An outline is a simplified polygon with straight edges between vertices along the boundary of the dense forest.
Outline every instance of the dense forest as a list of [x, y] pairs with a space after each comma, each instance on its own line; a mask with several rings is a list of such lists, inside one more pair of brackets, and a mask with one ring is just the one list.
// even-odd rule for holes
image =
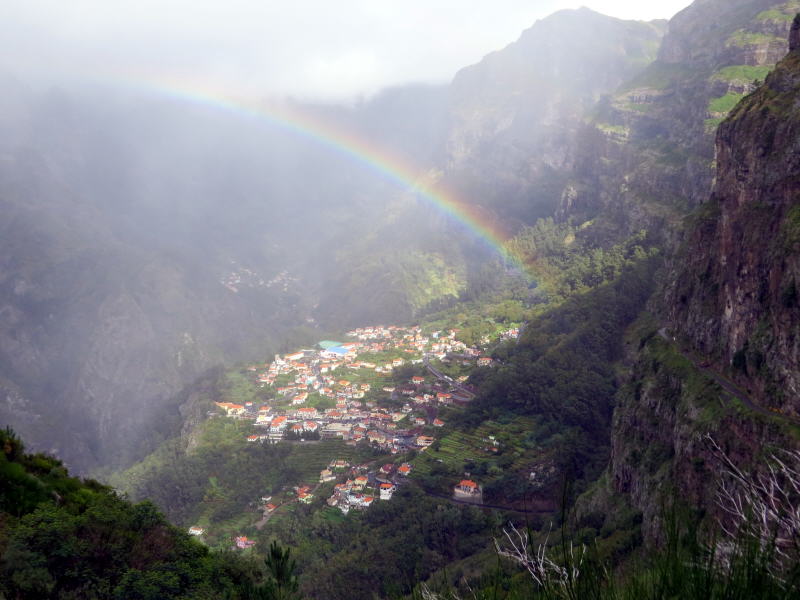
[[[0, 572], [0, 597], [28, 598], [213, 599], [271, 600], [297, 598], [409, 597], [431, 599], [456, 599], [464, 585], [473, 598], [516, 600], [524, 598], [612, 599], [725, 598], [790, 599], [800, 592], [800, 573], [794, 557], [798, 549], [774, 538], [761, 544], [754, 535], [759, 524], [747, 520], [730, 547], [721, 555], [698, 534], [696, 519], [678, 499], [664, 514], [668, 537], [664, 548], [646, 557], [634, 558], [624, 573], [608, 569], [615, 563], [607, 551], [607, 543], [596, 540], [578, 547], [580, 533], [566, 510], [551, 545], [529, 526], [524, 531], [490, 513], [474, 507], [445, 506], [413, 489], [402, 490], [396, 503], [382, 504], [358, 518], [333, 524], [307, 508], [277, 532], [308, 562], [304, 576], [297, 580], [293, 555], [273, 542], [262, 565], [229, 552], [213, 552], [169, 524], [151, 502], [132, 504], [97, 482], [71, 478], [58, 460], [41, 454], [25, 454], [23, 442], [9, 429], [0, 432]], [[496, 565], [478, 578], [470, 577], [475, 561], [458, 562], [477, 553]], [[494, 550], [485, 549], [486, 533], [495, 536]]]
[[278, 598], [273, 591], [291, 579], [282, 574], [278, 578], [270, 567], [275, 564], [275, 556], [267, 563], [266, 575], [257, 563], [228, 552], [213, 552], [168, 522], [151, 501], [133, 504], [106, 486], [94, 481], [71, 478], [60, 461], [50, 456], [26, 453], [23, 442], [9, 428], [0, 433], [0, 596], [9, 598], [98, 599], [141, 600], [223, 598], [234, 600]]

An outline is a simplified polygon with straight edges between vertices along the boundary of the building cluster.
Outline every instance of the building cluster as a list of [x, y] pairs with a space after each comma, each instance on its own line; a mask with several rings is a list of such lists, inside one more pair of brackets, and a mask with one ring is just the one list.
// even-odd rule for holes
[[236, 548], [241, 549], [246, 549], [250, 548], [256, 544], [256, 541], [251, 540], [246, 536], [235, 536], [235, 542]]
[[478, 503], [482, 503], [482, 488], [475, 481], [464, 479], [459, 482], [453, 489], [454, 498], [458, 500], [469, 502]]
[[246, 267], [238, 265], [238, 262], [231, 260], [231, 266], [232, 270], [221, 277], [220, 283], [232, 292], [237, 293], [241, 290], [247, 288], [267, 288], [276, 287], [284, 292], [288, 291], [291, 284], [299, 279], [290, 276], [288, 269], [277, 274], [270, 280], [266, 281], [256, 272]]
[[[367, 465], [356, 466], [350, 469], [345, 480], [335, 485], [332, 494], [327, 501], [328, 506], [339, 508], [345, 515], [351, 510], [362, 510], [371, 506], [376, 499], [387, 501], [391, 499], [402, 479], [411, 473], [412, 467], [409, 463], [404, 463], [398, 467], [394, 464], [388, 463], [376, 470], [370, 470]], [[320, 481], [331, 481], [337, 478], [336, 471], [342, 470], [332, 463], [329, 468], [322, 471], [320, 477]]]
[[[399, 402], [391, 403], [402, 408], [388, 409], [366, 398], [376, 378], [368, 372], [388, 373], [406, 364], [420, 364], [433, 357], [445, 358], [467, 352], [481, 353], [457, 340], [455, 330], [424, 335], [419, 327], [376, 326], [353, 330], [346, 335], [356, 341], [344, 342], [322, 341], [317, 349], [303, 350], [277, 356], [269, 364], [248, 366], [256, 384], [274, 393], [274, 398], [259, 404], [222, 402], [215, 403], [227, 416], [252, 420], [256, 430], [246, 438], [251, 442], [276, 442], [284, 439], [339, 438], [355, 444], [364, 441], [393, 453], [414, 449], [423, 449], [433, 443], [433, 438], [424, 434], [425, 427], [443, 427], [446, 423], [437, 416], [437, 407], [468, 402], [472, 396], [462, 385], [432, 369], [427, 376], [416, 375], [401, 384], [383, 384], [379, 392]], [[310, 405], [327, 403], [329, 408], [319, 409]]]
[[259, 274], [248, 268], [241, 266], [235, 261], [231, 259], [231, 271], [225, 275], [220, 279], [220, 283], [231, 291], [237, 293], [244, 288], [254, 288], [263, 287], [267, 284]]
[[[427, 334], [418, 327], [376, 326], [355, 329], [347, 333], [347, 342], [321, 341], [317, 347], [275, 356], [272, 362], [247, 366], [253, 383], [272, 397], [257, 403], [216, 402], [217, 407], [227, 416], [252, 421], [254, 428], [247, 438], [249, 442], [275, 443], [285, 439], [339, 438], [350, 444], [365, 442], [394, 454], [413, 450], [424, 451], [436, 441], [433, 431], [446, 425], [439, 415], [439, 408], [468, 403], [475, 395], [467, 384], [467, 376], [448, 376], [431, 363], [432, 359], [481, 366], [493, 366], [496, 361], [457, 339], [457, 330], [437, 331]], [[368, 465], [352, 466], [344, 459], [336, 459], [320, 472], [319, 484], [334, 482], [334, 488], [326, 503], [346, 513], [365, 509], [377, 501], [389, 501], [411, 471], [411, 464], [386, 464], [378, 470]], [[463, 480], [452, 490], [457, 500], [480, 503], [482, 498], [481, 486], [470, 480]], [[297, 502], [312, 503], [315, 489], [305, 485], [294, 488]], [[423, 365], [402, 382], [394, 370], [409, 365]], [[265, 516], [278, 509], [270, 497], [263, 497], [260, 504]], [[516, 328], [501, 333], [502, 339], [516, 339], [520, 333]], [[500, 443], [490, 435], [486, 447], [497, 453]], [[236, 539], [236, 547], [247, 548], [253, 543], [243, 536]]]
[[501, 340], [515, 340], [519, 338], [520, 332], [520, 328], [512, 328], [501, 332], [500, 337]]
[[313, 499], [314, 495], [311, 486], [305, 485], [300, 486], [296, 486], [294, 490], [297, 496], [297, 500], [302, 503], [309, 504]]

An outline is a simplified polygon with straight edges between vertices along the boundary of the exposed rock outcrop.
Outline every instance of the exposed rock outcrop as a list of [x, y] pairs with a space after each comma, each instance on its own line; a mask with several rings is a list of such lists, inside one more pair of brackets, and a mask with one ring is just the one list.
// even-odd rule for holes
[[800, 52], [796, 48], [781, 62], [762, 87], [738, 105], [728, 120], [720, 126], [717, 138], [717, 180], [713, 195], [701, 215], [677, 261], [666, 303], [672, 325], [701, 352], [710, 356], [720, 368], [731, 368], [734, 375], [755, 392], [764, 405], [794, 414], [800, 413], [800, 193]]
[[620, 495], [643, 515], [641, 532], [649, 543], [663, 539], [663, 518], [668, 507], [675, 504], [695, 511], [695, 515], [713, 520], [726, 518], [716, 501], [722, 474], [720, 458], [711, 444], [711, 438], [723, 448], [728, 456], [746, 472], [763, 468], [765, 457], [786, 448], [796, 446], [796, 442], [779, 418], [744, 409], [738, 400], [728, 394], [677, 350], [674, 344], [652, 330], [642, 339], [636, 339], [632, 352], [633, 363], [628, 379], [618, 395], [613, 424], [611, 459], [606, 493]]
[[790, 32], [789, 45], [790, 51], [794, 51], [800, 49], [800, 15], [797, 15], [794, 20]]
[[[642, 526], [646, 539], [657, 540], [662, 530], [660, 519], [664, 505], [677, 500], [714, 519], [725, 518], [715, 501], [722, 470], [706, 436], [710, 435], [744, 471], [764, 468], [765, 456], [798, 444], [793, 433], [798, 406], [800, 323], [797, 283], [800, 272], [800, 52], [795, 48], [779, 63], [763, 85], [734, 108], [729, 118], [720, 125], [716, 139], [717, 179], [710, 199], [687, 224], [688, 238], [671, 260], [663, 303], [659, 320], [646, 320], [630, 336], [629, 371], [617, 400], [612, 431], [612, 454], [606, 493], [621, 494], [644, 515]], [[671, 327], [662, 330], [662, 318], [668, 318]], [[730, 382], [730, 376], [739, 378], [740, 389]]]
[[611, 97], [600, 103], [595, 111], [592, 126], [583, 129], [576, 144], [578, 150], [569, 194], [563, 195], [557, 214], [560, 219], [583, 222], [599, 215], [615, 218], [617, 227], [624, 233], [644, 228], [664, 234], [668, 246], [681, 229], [680, 221], [688, 211], [706, 201], [713, 185], [714, 135], [716, 127], [741, 97], [755, 89], [757, 83], [786, 52], [791, 17], [788, 13], [795, 2], [777, 2], [773, 0], [699, 0], [678, 14], [670, 21], [657, 59], [638, 76], [622, 85]]
[[518, 41], [485, 57], [480, 63], [460, 70], [451, 86], [450, 122], [445, 144], [445, 166], [449, 179], [469, 191], [467, 196], [493, 208], [504, 218], [529, 219], [550, 213], [563, 185], [564, 174], [573, 162], [573, 137], [582, 126], [586, 111], [603, 95], [609, 93], [640, 71], [655, 58], [665, 24], [662, 20], [650, 23], [616, 19], [584, 8], [560, 11], [538, 22], [522, 33]]

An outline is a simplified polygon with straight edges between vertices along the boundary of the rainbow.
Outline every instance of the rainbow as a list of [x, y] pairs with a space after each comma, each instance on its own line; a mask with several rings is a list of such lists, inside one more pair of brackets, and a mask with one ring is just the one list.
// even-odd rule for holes
[[199, 91], [193, 88], [159, 84], [147, 88], [176, 100], [234, 113], [247, 117], [261, 120], [297, 135], [310, 139], [365, 166], [426, 201], [440, 212], [459, 223], [494, 249], [507, 265], [527, 274], [527, 270], [522, 259], [510, 249], [507, 243], [512, 236], [505, 231], [498, 221], [476, 206], [466, 202], [440, 184], [439, 177], [432, 173], [424, 173], [399, 157], [351, 132], [303, 112], [287, 103], [277, 103], [254, 105], [213, 93]]

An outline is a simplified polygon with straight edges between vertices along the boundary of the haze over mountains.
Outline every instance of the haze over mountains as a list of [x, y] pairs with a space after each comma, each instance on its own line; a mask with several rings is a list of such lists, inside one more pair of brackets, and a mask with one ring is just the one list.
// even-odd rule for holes
[[[292, 331], [317, 317], [322, 327], [409, 317], [432, 301], [457, 298], [469, 285], [467, 264], [494, 259], [489, 252], [401, 188], [331, 150], [276, 127], [238, 115], [155, 96], [100, 87], [91, 90], [61, 88], [40, 95], [12, 79], [4, 102], [11, 108], [3, 113], [4, 264], [3, 413], [33, 444], [56, 452], [77, 467], [119, 461], [163, 400], [211, 366], [275, 350]], [[516, 226], [551, 212], [568, 159], [563, 151], [555, 155], [546, 148], [577, 125], [579, 111], [652, 59], [663, 26], [624, 22], [583, 10], [563, 12], [539, 23], [514, 44], [458, 75], [451, 87], [411, 86], [387, 91], [353, 109], [318, 106], [300, 107], [412, 160], [422, 169], [442, 169], [449, 184]], [[254, 271], [254, 279], [268, 281], [287, 271], [288, 287], [244, 283], [236, 294], [220, 283], [241, 267]], [[534, 88], [542, 90], [535, 106], [521, 100]], [[590, 57], [605, 68], [574, 68]], [[532, 151], [543, 163], [525, 165]], [[487, 160], [478, 172], [474, 162]], [[479, 171], [484, 182], [472, 180]]]
[[[234, 535], [258, 557], [274, 539], [296, 551], [303, 595], [310, 598], [394, 597], [423, 592], [422, 583], [496, 592], [501, 581], [512, 597], [534, 597], [515, 560], [497, 567], [498, 540], [513, 522], [546, 547], [556, 518], [564, 524], [564, 542], [594, 545], [601, 575], [580, 575], [588, 590], [614, 594], [614, 580], [652, 585], [665, 572], [672, 578], [655, 598], [680, 597], [691, 586], [671, 575], [685, 569], [726, 591], [750, 548], [760, 562], [746, 597], [780, 598], [800, 563], [795, 460], [800, 420], [798, 348], [800, 253], [800, 0], [697, 0], [669, 21], [625, 21], [584, 9], [560, 11], [533, 24], [517, 41], [460, 70], [449, 85], [405, 85], [349, 105], [295, 102], [263, 113], [209, 98], [119, 87], [66, 85], [43, 92], [7, 75], [0, 110], [0, 422], [11, 424], [34, 449], [50, 450], [80, 472], [101, 473], [136, 500], [153, 499], [179, 526], [205, 530], [207, 544], [228, 550]], [[39, 562], [0, 555], [0, 574], [42, 564], [41, 572], [0, 581], [0, 592], [17, 593], [43, 573], [60, 581], [44, 540], [63, 487], [69, 510], [81, 514], [85, 493], [50, 459], [23, 454], [19, 440], [7, 431], [0, 459], [0, 479], [19, 483], [21, 501], [0, 489], [0, 535], [17, 558], [35, 546]], [[307, 423], [295, 414], [293, 437], [257, 427], [272, 410], [289, 412], [315, 394], [310, 411], [353, 416], [334, 439], [300, 441]], [[129, 507], [97, 487], [137, 534], [169, 528], [149, 504]], [[361, 499], [355, 515], [339, 510], [356, 477], [392, 487], [387, 503]], [[384, 329], [392, 347], [341, 348], [347, 329], [380, 323], [404, 326]], [[762, 530], [725, 502], [727, 489], [782, 508], [765, 510]], [[136, 588], [145, 570], [125, 564], [104, 590]], [[330, 347], [348, 355], [353, 376], [330, 376]], [[316, 474], [345, 455], [356, 463], [346, 472]], [[666, 558], [668, 570], [649, 560], [688, 543], [690, 554]], [[454, 488], [479, 489], [479, 502], [464, 506]], [[319, 349], [272, 361], [272, 357], [319, 343]], [[193, 546], [173, 531], [170, 548]], [[458, 351], [432, 350], [446, 338]], [[241, 581], [261, 581], [256, 568]]]
[[[76, 0], [67, 5], [55, 0], [41, 0], [35, 4], [10, 0], [0, 7], [0, 71], [7, 70], [34, 82], [99, 81], [141, 85], [194, 86], [228, 96], [258, 98], [280, 96], [350, 103], [375, 95], [382, 90], [411, 82], [446, 84], [459, 69], [508, 44], [527, 26], [559, 10], [578, 8], [582, 3], [565, 0], [502, 0], [465, 7], [455, 0], [427, 3], [414, 0], [401, 4], [347, 0], [334, 4], [320, 0], [261, 3], [250, 0], [232, 0], [228, 2], [175, 0], [167, 6], [151, 0], [98, 5], [90, 0]], [[669, 17], [690, 4], [689, 0], [663, 0], [655, 5], [626, 0], [595, 0], [586, 4], [595, 11], [625, 19], [649, 20]]]
[[[112, 423], [127, 423], [143, 415], [140, 402], [152, 406], [210, 366], [276, 348], [283, 337], [309, 319], [344, 241], [382, 219], [398, 190], [344, 158], [274, 128], [212, 110], [192, 109], [160, 99], [83, 96], [64, 91], [27, 101], [26, 130], [17, 133], [18, 143], [5, 147], [3, 182], [6, 303], [4, 325], [4, 367], [15, 410], [25, 411], [24, 399], [33, 397], [33, 413], [56, 417], [40, 428], [43, 444], [53, 439], [53, 425], [65, 418], [50, 411], [66, 410], [79, 431], [89, 425], [89, 440], [97, 440], [98, 428], [120, 441]], [[252, 270], [235, 292], [222, 284], [243, 269]], [[91, 460], [74, 440], [68, 446]]]

